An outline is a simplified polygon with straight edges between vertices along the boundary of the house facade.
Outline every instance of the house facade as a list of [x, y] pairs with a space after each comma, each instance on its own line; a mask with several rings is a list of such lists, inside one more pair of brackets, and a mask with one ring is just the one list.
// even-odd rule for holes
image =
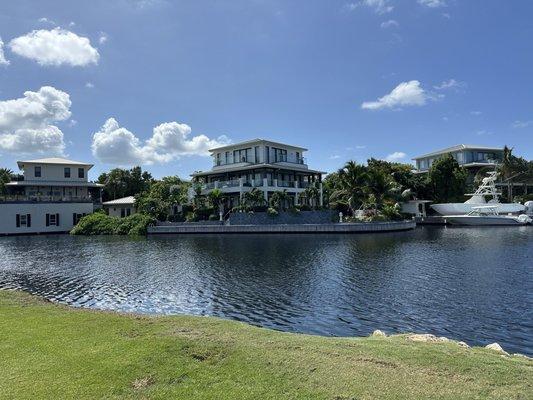
[[127, 217], [137, 212], [134, 206], [135, 200], [134, 195], [126, 197], [108, 201], [102, 203], [103, 208], [109, 216], [117, 217], [122, 218]]
[[496, 167], [503, 159], [504, 147], [494, 147], [480, 146], [460, 144], [458, 145], [429, 153], [413, 158], [416, 166], [416, 171], [421, 173], [428, 172], [434, 162], [438, 159], [446, 155], [451, 154], [453, 158], [457, 161], [459, 165], [465, 168], [474, 174], [482, 168], [487, 167]]
[[[304, 157], [305, 148], [262, 139], [252, 140], [212, 149], [210, 151], [213, 161], [213, 166], [210, 171], [202, 172], [197, 172], [191, 175], [201, 195], [207, 195], [215, 188], [219, 189], [225, 196], [227, 202], [226, 207], [230, 208], [241, 204], [244, 193], [255, 188], [263, 193], [264, 198], [267, 203], [273, 193], [279, 191], [287, 191], [289, 205], [297, 205], [306, 200], [303, 195], [307, 188], [316, 187], [320, 193], [318, 201], [322, 206], [322, 171], [314, 170], [309, 168]], [[196, 192], [193, 187], [188, 194], [191, 199], [195, 196]]]
[[91, 164], [59, 158], [47, 158], [17, 162], [19, 168], [23, 173], [23, 179], [10, 182], [6, 184], [7, 194], [0, 196], [0, 234], [18, 234], [64, 232], [69, 232], [82, 216], [92, 213], [95, 207], [101, 206], [101, 189], [103, 185], [88, 181], [88, 172], [92, 168]]

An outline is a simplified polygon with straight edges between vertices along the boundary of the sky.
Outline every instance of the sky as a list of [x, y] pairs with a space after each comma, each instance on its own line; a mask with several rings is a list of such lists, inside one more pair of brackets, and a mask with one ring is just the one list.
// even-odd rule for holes
[[141, 165], [156, 177], [175, 175], [186, 178], [194, 171], [211, 169], [212, 163], [207, 150], [221, 144], [261, 138], [307, 147], [308, 166], [331, 173], [350, 159], [363, 162], [370, 157], [410, 163], [413, 156], [462, 143], [513, 147], [516, 154], [533, 160], [533, 2], [528, 0], [290, 0], [118, 0], [66, 1], [19, 0], [0, 2], [0, 166], [17, 170], [16, 160], [57, 156], [94, 163], [91, 179], [112, 168]]

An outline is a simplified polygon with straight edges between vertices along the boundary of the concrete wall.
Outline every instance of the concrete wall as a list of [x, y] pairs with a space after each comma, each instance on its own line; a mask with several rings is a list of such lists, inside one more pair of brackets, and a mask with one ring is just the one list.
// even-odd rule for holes
[[329, 224], [333, 222], [338, 222], [338, 213], [331, 210], [321, 210], [319, 211], [301, 211], [297, 213], [289, 212], [281, 212], [276, 216], [272, 216], [265, 212], [251, 213], [232, 213], [229, 217], [229, 225], [267, 225], [290, 224]]
[[[89, 214], [93, 212], [93, 203], [24, 203], [18, 202], [16, 203], [0, 203], [0, 235], [5, 234], [21, 234], [34, 233], [57, 232], [63, 232], [70, 231], [73, 226], [73, 214]], [[31, 214], [31, 227], [24, 226], [16, 227], [16, 214], [24, 215]], [[46, 214], [59, 214], [59, 226], [46, 226]]]

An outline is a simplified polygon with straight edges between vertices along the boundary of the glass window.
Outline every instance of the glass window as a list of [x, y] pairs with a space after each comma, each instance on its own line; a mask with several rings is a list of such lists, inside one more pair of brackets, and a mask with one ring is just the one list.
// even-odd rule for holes
[[85, 176], [85, 172], [84, 168], [78, 168], [78, 178], [84, 178]]
[[65, 167], [64, 170], [64, 177], [66, 178], [70, 178], [71, 176], [71, 172], [70, 167]]
[[35, 166], [34, 169], [34, 176], [37, 177], [41, 177], [41, 166]]

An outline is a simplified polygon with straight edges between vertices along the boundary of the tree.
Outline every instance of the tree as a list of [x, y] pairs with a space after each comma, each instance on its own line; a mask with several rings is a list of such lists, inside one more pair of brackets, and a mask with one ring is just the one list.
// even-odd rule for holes
[[170, 213], [171, 207], [175, 205], [181, 205], [187, 202], [187, 192], [190, 184], [182, 181], [179, 177], [175, 176], [165, 177], [152, 183], [149, 190], [142, 192], [136, 196], [135, 206], [139, 212], [152, 216], [160, 220], [166, 220]]
[[7, 190], [5, 184], [11, 181], [14, 174], [12, 170], [5, 168], [0, 168], [0, 194], [6, 194]]
[[305, 199], [307, 199], [309, 206], [316, 207], [314, 208], [318, 207], [320, 200], [320, 190], [314, 185], [310, 185], [312, 186], [307, 187], [302, 194]]
[[278, 210], [281, 210], [286, 208], [286, 204], [289, 198], [289, 194], [288, 196], [286, 189], [282, 191], [274, 191], [270, 199], [270, 206]]
[[428, 179], [433, 195], [433, 200], [436, 202], [459, 202], [463, 201], [464, 194], [466, 190], [466, 186], [467, 172], [459, 166], [458, 162], [450, 155], [447, 155], [433, 162], [428, 174]]
[[146, 171], [142, 171], [141, 167], [137, 166], [129, 170], [118, 168], [113, 169], [107, 173], [103, 173], [98, 177], [98, 182], [104, 184], [103, 197], [104, 201], [110, 200], [123, 197], [137, 195], [145, 191], [149, 190], [151, 184], [154, 180], [151, 175], [151, 174]]
[[247, 209], [252, 209], [258, 207], [265, 206], [266, 202], [263, 191], [256, 188], [249, 191], [244, 193], [242, 198], [243, 206]]
[[220, 212], [222, 203], [225, 197], [223, 192], [219, 189], [215, 187], [208, 195], [209, 200], [216, 213]]
[[336, 176], [335, 181], [331, 182], [332, 186], [329, 201], [334, 208], [342, 209], [343, 206], [349, 209], [352, 213], [362, 205], [365, 199], [365, 188], [367, 185], [368, 179], [367, 168], [363, 165], [358, 164], [353, 161], [348, 161], [343, 168], [338, 171]]
[[372, 196], [376, 209], [381, 209], [383, 206], [385, 201], [396, 201], [400, 196], [400, 186], [392, 177], [382, 170], [373, 168], [375, 169], [369, 169], [366, 175], [366, 185], [363, 191]]

